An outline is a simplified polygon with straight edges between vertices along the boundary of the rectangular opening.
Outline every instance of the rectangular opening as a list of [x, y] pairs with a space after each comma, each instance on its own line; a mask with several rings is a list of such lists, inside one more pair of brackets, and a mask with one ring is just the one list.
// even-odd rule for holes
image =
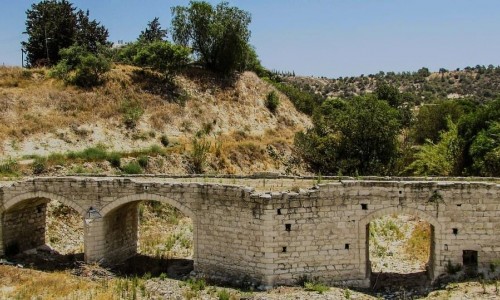
[[281, 215], [281, 209], [277, 209], [277, 215]]
[[456, 235], [458, 234], [458, 228], [453, 228], [452, 231], [453, 229], [453, 234]]
[[285, 253], [287, 252], [287, 247], [282, 247], [282, 252]]
[[291, 224], [285, 224], [285, 230], [287, 231], [291, 231]]
[[345, 245], [345, 249], [348, 250], [350, 248], [350, 244], [346, 243]]
[[470, 250], [463, 250], [463, 265], [464, 267], [466, 272], [477, 272], [478, 266], [478, 251]]
[[368, 208], [368, 204], [361, 204], [362, 211], [363, 210], [367, 210]]

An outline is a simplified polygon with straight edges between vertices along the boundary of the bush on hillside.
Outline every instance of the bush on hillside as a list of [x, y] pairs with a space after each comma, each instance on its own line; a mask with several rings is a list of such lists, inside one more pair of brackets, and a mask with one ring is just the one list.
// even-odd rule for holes
[[279, 97], [275, 91], [271, 91], [267, 96], [266, 99], [265, 104], [271, 113], [276, 113], [277, 108], [280, 102], [279, 101]]

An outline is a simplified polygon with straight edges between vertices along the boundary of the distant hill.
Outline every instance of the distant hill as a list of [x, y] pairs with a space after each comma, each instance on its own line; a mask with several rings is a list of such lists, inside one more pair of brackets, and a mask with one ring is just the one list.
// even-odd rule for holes
[[498, 97], [500, 94], [500, 67], [491, 65], [486, 67], [477, 65], [476, 67], [467, 67], [463, 69], [449, 70], [442, 69], [438, 72], [431, 73], [427, 68], [423, 68], [415, 72], [404, 72], [400, 73], [390, 72], [380, 72], [376, 74], [362, 75], [355, 77], [341, 77], [334, 79], [323, 77], [313, 77], [293, 76], [290, 74], [279, 75], [282, 81], [292, 84], [299, 87], [304, 90], [311, 91], [325, 98], [330, 97], [335, 98], [339, 97], [346, 98], [374, 91], [378, 84], [385, 83], [396, 86], [401, 92], [410, 92], [416, 94], [421, 98], [423, 102], [429, 102], [436, 99], [455, 98], [462, 98], [466, 97], [482, 102]]

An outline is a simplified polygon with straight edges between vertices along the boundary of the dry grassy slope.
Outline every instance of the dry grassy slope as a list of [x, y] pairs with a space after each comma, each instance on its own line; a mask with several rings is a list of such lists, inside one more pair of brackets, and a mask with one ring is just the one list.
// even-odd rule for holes
[[[186, 96], [185, 106], [177, 104], [172, 96], [158, 95], [146, 91], [145, 82], [141, 82], [134, 67], [117, 65], [109, 74], [107, 82], [104, 86], [88, 91], [66, 86], [60, 81], [49, 78], [46, 70], [22, 70], [18, 68], [0, 68], [0, 160], [11, 157], [16, 158], [31, 154], [46, 155], [51, 153], [82, 149], [101, 143], [116, 151], [129, 151], [160, 144], [160, 135], [167, 135], [170, 140], [180, 145], [173, 155], [178, 155], [181, 160], [189, 151], [191, 139], [199, 129], [208, 128], [213, 149], [217, 143], [222, 152], [224, 163], [209, 161], [209, 170], [233, 173], [244, 173], [249, 162], [241, 161], [247, 159], [264, 161], [254, 171], [273, 171], [277, 168], [265, 151], [268, 144], [275, 144], [283, 154], [289, 154], [294, 133], [311, 125], [309, 118], [298, 112], [284, 95], [280, 95], [281, 104], [274, 116], [265, 106], [265, 97], [273, 88], [250, 72], [242, 73], [234, 84], [229, 85], [214, 78], [212, 74], [202, 70], [189, 70], [175, 78], [176, 83]], [[136, 103], [144, 112], [133, 129], [127, 129], [124, 123], [124, 105], [131, 102]], [[174, 172], [183, 172], [183, 166], [179, 166]], [[257, 157], [248, 152], [263, 152]], [[235, 160], [241, 160], [234, 166]]]

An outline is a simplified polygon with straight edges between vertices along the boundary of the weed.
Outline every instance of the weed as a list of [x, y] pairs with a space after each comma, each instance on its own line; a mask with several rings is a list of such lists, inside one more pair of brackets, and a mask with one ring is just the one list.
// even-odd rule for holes
[[130, 162], [122, 167], [121, 170], [126, 174], [140, 174], [142, 173], [142, 169], [140, 165], [136, 162]]
[[322, 283], [316, 282], [305, 282], [304, 285], [305, 290], [308, 291], [314, 291], [320, 293], [318, 294], [322, 294], [330, 289], [329, 288], [329, 287]]
[[345, 299], [351, 299], [351, 296], [352, 294], [349, 288], [345, 288], [347, 289], [344, 289], [344, 295]]
[[47, 158], [48, 162], [55, 165], [64, 165], [66, 161], [66, 158], [64, 154], [58, 153], [51, 153]]
[[219, 300], [230, 300], [231, 294], [225, 289], [221, 290], [220, 289], [217, 293], [217, 296]]
[[210, 148], [211, 143], [203, 138], [193, 138], [192, 143], [191, 162], [192, 160], [193, 168], [195, 173], [203, 173], [204, 171], [204, 167], [206, 160], [208, 152]]
[[10, 158], [8, 160], [0, 164], [0, 175], [7, 176], [16, 176], [19, 169], [19, 167], [17, 163], [14, 159]]
[[47, 166], [47, 159], [44, 157], [36, 157], [32, 165], [33, 174], [37, 175], [42, 173], [46, 170]]
[[126, 127], [126, 128], [131, 129], [135, 128], [139, 119], [143, 115], [144, 111], [139, 102], [137, 101], [131, 100], [127, 100], [122, 103], [121, 113], [122, 111], [123, 115], [123, 120]]
[[116, 168], [120, 168], [121, 164], [121, 154], [117, 152], [112, 152], [107, 155], [107, 161], [109, 161], [111, 165], [112, 166]]
[[149, 162], [149, 158], [146, 156], [143, 155], [141, 156], [137, 159], [138, 164], [143, 168], [146, 168], [147, 167]]
[[188, 279], [187, 283], [192, 291], [194, 291], [198, 292], [205, 289], [206, 287], [206, 283], [204, 279], [195, 279], [189, 278], [191, 279]]
[[275, 91], [271, 91], [267, 96], [266, 98], [265, 105], [269, 110], [271, 113], [275, 114], [280, 102], [279, 99], [278, 95]]
[[163, 146], [166, 147], [168, 146], [170, 142], [168, 136], [165, 134], [164, 134], [160, 137], [160, 141]]
[[455, 274], [462, 270], [462, 265], [458, 263], [457, 264], [453, 264], [449, 259], [447, 263], [445, 266], [446, 270], [448, 274]]

